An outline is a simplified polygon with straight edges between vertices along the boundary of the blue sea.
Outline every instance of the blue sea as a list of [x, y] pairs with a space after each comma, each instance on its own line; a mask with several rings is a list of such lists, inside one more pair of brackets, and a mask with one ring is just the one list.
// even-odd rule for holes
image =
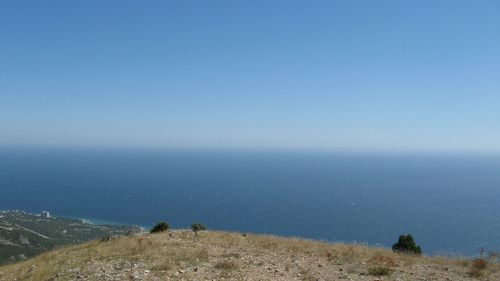
[[47, 210], [56, 215], [149, 226], [160, 220], [168, 221], [175, 228], [187, 227], [194, 222], [202, 222], [212, 229], [284, 235], [331, 241], [355, 242], [390, 247], [400, 234], [411, 233], [427, 255], [474, 255], [481, 248], [500, 251], [500, 156], [444, 154], [318, 153], [292, 152], [182, 151], [68, 149], [39, 149], [1, 148], [0, 153], [0, 209], [21, 209], [36, 213]]

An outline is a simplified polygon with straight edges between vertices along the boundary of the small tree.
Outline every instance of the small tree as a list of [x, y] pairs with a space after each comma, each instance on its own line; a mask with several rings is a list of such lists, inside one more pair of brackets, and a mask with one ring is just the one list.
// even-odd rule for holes
[[166, 222], [158, 222], [150, 231], [150, 233], [157, 233], [167, 231], [170, 227], [168, 223]]
[[206, 226], [203, 224], [199, 223], [195, 223], [191, 225], [191, 229], [197, 236], [197, 234], [199, 231], [203, 231], [206, 230]]
[[392, 248], [393, 251], [399, 253], [407, 253], [422, 254], [420, 246], [417, 246], [411, 234], [406, 234], [408, 235], [401, 235], [399, 238], [398, 242], [393, 245]]

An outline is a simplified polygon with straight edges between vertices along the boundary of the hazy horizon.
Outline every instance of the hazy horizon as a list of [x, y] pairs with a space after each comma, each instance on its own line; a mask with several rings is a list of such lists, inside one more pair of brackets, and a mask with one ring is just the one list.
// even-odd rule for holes
[[156, 153], [160, 155], [164, 154], [173, 153], [220, 155], [242, 155], [249, 154], [272, 155], [318, 155], [333, 156], [337, 155], [366, 156], [413, 157], [411, 156], [420, 157], [474, 157], [500, 158], [500, 151], [494, 150], [461, 150], [401, 149], [368, 149], [324, 148], [320, 149], [299, 147], [291, 148], [278, 147], [274, 148], [266, 147], [208, 147], [154, 146], [135, 146], [101, 145], [97, 146], [81, 145], [70, 145], [54, 144], [48, 145], [0, 144], [0, 152], [35, 153], [55, 152], [68, 153], [77, 152], [104, 153], [136, 154], [147, 153]]
[[500, 147], [500, 15], [500, 2], [496, 1], [319, 1], [307, 4], [299, 1], [153, 1], [146, 3], [134, 1], [105, 1], [65, 2], [13, 1], [0, 4], [0, 35], [0, 146], [138, 149], [191, 149], [289, 151], [352, 151], [456, 153], [500, 153]]

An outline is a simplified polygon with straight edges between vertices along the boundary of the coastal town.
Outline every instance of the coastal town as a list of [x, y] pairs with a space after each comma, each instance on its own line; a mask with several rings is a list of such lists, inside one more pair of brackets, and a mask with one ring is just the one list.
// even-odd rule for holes
[[140, 231], [139, 227], [131, 226], [97, 225], [78, 219], [53, 217], [49, 211], [43, 211], [39, 214], [33, 214], [20, 210], [8, 210], [6, 211], [0, 211], [0, 264], [23, 260], [58, 246], [65, 245], [76, 244], [91, 240], [99, 239], [107, 236], [118, 235], [124, 235]]

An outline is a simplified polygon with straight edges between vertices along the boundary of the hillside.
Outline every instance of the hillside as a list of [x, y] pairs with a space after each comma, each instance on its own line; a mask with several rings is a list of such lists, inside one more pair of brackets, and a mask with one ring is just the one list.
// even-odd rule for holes
[[[478, 277], [470, 277], [471, 263], [467, 260], [397, 254], [385, 249], [367, 247], [358, 245], [332, 244], [306, 240], [269, 236], [208, 231], [195, 236], [191, 231], [177, 230], [169, 233], [139, 235], [92, 242], [58, 249], [29, 260], [5, 266], [0, 268], [0, 281], [23, 280], [191, 280], [368, 280], [500, 280], [499, 265], [490, 262]], [[390, 275], [375, 276], [386, 273]]]
[[50, 249], [63, 245], [76, 244], [101, 238], [106, 236], [115, 235], [122, 235], [128, 232], [136, 232], [140, 230], [139, 228], [130, 226], [95, 225], [77, 219], [67, 218], [58, 218], [50, 217], [46, 218], [38, 215], [31, 214], [21, 211], [0, 211], [0, 264], [22, 260], [39, 254]]

